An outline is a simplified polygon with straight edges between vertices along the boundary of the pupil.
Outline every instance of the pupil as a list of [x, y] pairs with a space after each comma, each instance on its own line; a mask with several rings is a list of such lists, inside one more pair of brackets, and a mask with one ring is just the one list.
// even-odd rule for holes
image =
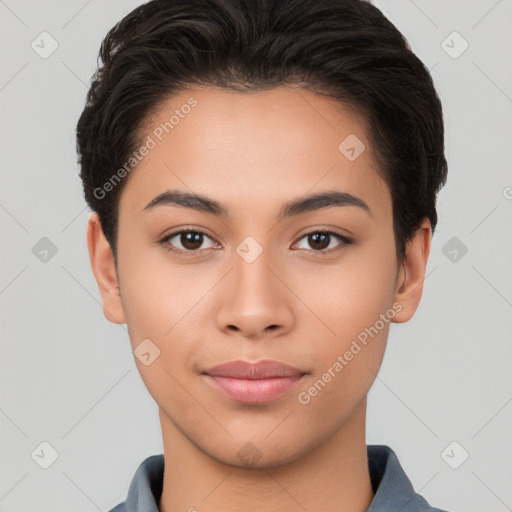
[[202, 239], [203, 235], [201, 233], [193, 232], [188, 232], [186, 233], [182, 233], [181, 238], [181, 242], [184, 247], [191, 250], [196, 249], [200, 247], [202, 243]]
[[330, 235], [327, 233], [316, 233], [309, 236], [310, 240], [310, 244], [313, 248], [322, 249], [328, 247], [329, 243], [329, 239]]

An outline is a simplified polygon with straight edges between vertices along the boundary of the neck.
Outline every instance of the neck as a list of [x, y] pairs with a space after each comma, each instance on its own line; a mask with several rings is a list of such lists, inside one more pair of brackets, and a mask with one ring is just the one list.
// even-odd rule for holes
[[288, 512], [302, 510], [310, 512], [323, 511], [365, 512], [370, 505], [373, 495], [368, 465], [365, 432], [366, 400], [363, 400], [351, 417], [331, 436], [313, 449], [291, 460], [256, 468], [241, 467], [224, 463], [200, 448], [182, 433], [163, 411], [159, 410], [163, 436], [165, 465], [163, 490], [159, 503], [159, 512], [223, 512], [234, 510], [241, 512], [258, 512], [265, 510]]

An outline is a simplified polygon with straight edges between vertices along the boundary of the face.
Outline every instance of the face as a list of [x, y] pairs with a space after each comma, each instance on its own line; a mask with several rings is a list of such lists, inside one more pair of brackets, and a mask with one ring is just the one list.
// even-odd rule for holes
[[[92, 266], [102, 294], [105, 314], [110, 321], [127, 324], [131, 343], [142, 379], [159, 407], [163, 431], [180, 432], [188, 441], [215, 459], [234, 465], [266, 466], [291, 461], [345, 430], [363, 430], [365, 397], [381, 364], [391, 323], [409, 320], [418, 304], [431, 234], [428, 222], [409, 246], [406, 263], [397, 267], [390, 191], [379, 175], [362, 118], [336, 101], [299, 89], [280, 87], [269, 91], [245, 94], [208, 88], [191, 89], [167, 100], [150, 120], [143, 141], [149, 149], [132, 172], [120, 198], [117, 272], [94, 213], [91, 217], [88, 237]], [[205, 375], [214, 365], [237, 360], [252, 362], [269, 359], [297, 368], [299, 376], [261, 380], [256, 384]]]

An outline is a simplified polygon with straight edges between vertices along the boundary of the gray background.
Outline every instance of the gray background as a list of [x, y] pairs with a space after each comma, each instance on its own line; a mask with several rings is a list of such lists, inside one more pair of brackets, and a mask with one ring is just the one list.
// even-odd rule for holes
[[[156, 406], [139, 376], [130, 348], [126, 327], [109, 323], [103, 316], [99, 294], [88, 260], [85, 232], [89, 211], [84, 201], [76, 163], [74, 129], [82, 108], [101, 40], [110, 27], [140, 2], [84, 0], [0, 0], [0, 134], [1, 154], [0, 221], [2, 230], [0, 292], [1, 322], [0, 395], [0, 511], [106, 511], [125, 498], [132, 476], [143, 458], [163, 451]], [[499, 512], [512, 509], [512, 443], [510, 439], [512, 416], [511, 330], [512, 326], [512, 29], [512, 0], [382, 0], [375, 2], [406, 36], [413, 49], [431, 70], [444, 106], [449, 180], [439, 197], [439, 225], [433, 240], [422, 302], [414, 318], [406, 324], [393, 324], [383, 367], [369, 395], [368, 443], [386, 443], [394, 449], [417, 491], [433, 504], [449, 510]], [[45, 30], [59, 43], [55, 52], [44, 60], [30, 45]], [[49, 468], [39, 467], [45, 457], [36, 457], [45, 441], [59, 453]], [[58, 251], [41, 260], [47, 237]], [[459, 55], [466, 40], [470, 47]], [[461, 464], [466, 450], [470, 456]], [[43, 445], [46, 458], [51, 452]]]

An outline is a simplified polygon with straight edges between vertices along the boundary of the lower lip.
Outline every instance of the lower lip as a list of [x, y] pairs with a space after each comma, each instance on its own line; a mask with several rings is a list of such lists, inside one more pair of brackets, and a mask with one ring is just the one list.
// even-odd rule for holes
[[286, 377], [280, 377], [251, 380], [217, 376], [206, 375], [205, 376], [210, 383], [218, 390], [230, 398], [237, 401], [249, 404], [262, 404], [275, 400], [284, 395], [288, 392], [302, 379], [301, 375]]

